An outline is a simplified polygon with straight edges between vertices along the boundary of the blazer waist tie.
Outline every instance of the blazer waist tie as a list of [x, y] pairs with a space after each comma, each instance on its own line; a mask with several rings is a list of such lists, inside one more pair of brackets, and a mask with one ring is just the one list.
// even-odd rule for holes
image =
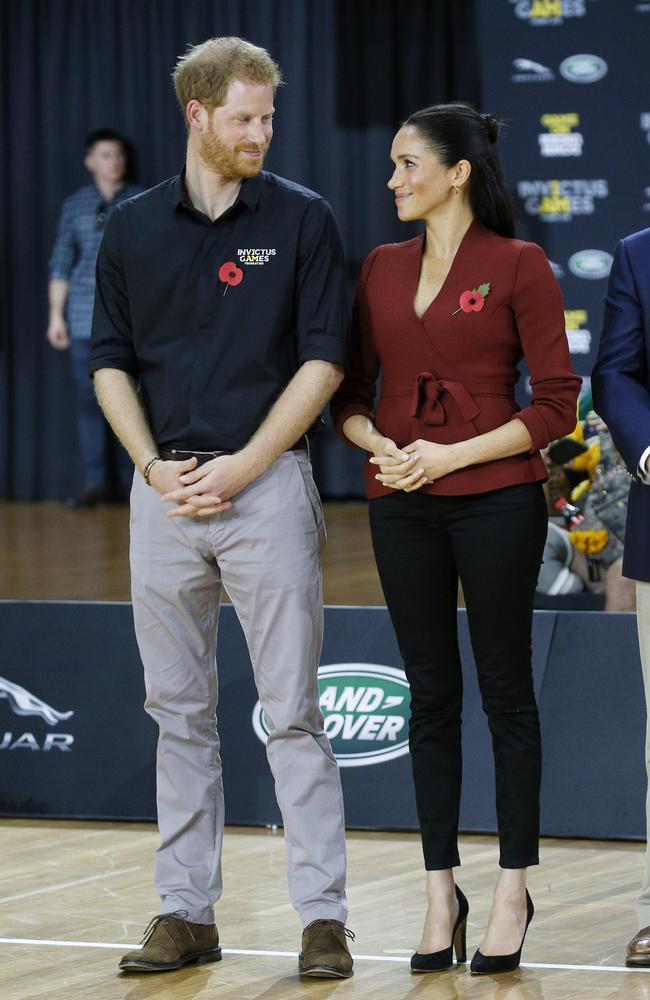
[[473, 396], [497, 396], [514, 398], [514, 385], [473, 382], [463, 382], [439, 378], [429, 372], [421, 372], [413, 383], [388, 378], [382, 385], [382, 397], [411, 396], [410, 416], [420, 419], [425, 425], [441, 425], [445, 423], [446, 415], [441, 398], [445, 392], [453, 397], [465, 421], [471, 422], [480, 414], [480, 410]]

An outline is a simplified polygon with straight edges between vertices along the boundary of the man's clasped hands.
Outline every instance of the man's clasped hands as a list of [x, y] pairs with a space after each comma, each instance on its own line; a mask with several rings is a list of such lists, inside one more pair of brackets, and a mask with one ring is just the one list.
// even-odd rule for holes
[[166, 512], [167, 517], [204, 517], [224, 512], [232, 506], [231, 499], [255, 478], [248, 460], [243, 451], [230, 455], [220, 455], [198, 467], [196, 457], [185, 461], [158, 461], [152, 467], [149, 478], [151, 484], [161, 495], [161, 501], [172, 501], [177, 505]]

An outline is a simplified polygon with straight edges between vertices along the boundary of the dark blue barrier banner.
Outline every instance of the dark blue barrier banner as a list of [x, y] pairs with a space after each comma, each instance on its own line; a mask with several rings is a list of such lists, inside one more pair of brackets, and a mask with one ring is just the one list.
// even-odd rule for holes
[[[144, 686], [129, 604], [102, 603], [0, 602], [0, 629], [3, 639], [0, 667], [0, 816], [17, 816], [155, 819], [155, 727], [143, 711]], [[543, 611], [535, 613], [533, 641], [535, 681], [540, 707], [544, 745], [542, 832], [549, 835], [637, 839], [645, 837], [644, 701], [634, 615]], [[349, 828], [417, 829], [408, 750], [409, 693], [389, 618], [384, 608], [327, 607], [325, 637], [319, 682], [326, 727], [341, 766], [347, 821]], [[232, 607], [224, 606], [221, 615], [217, 658], [220, 682], [219, 729], [221, 735], [227, 822], [234, 824], [281, 824], [265, 752], [266, 729], [243, 636]], [[496, 830], [491, 743], [478, 691], [465, 611], [459, 611], [459, 633], [464, 673], [462, 830], [490, 832]]]
[[520, 237], [539, 243], [545, 250], [564, 292], [567, 332], [576, 372], [588, 377], [594, 364], [603, 313], [603, 299], [616, 242], [623, 236], [650, 226], [650, 137], [650, 2], [627, 0], [478, 0], [477, 6], [482, 72], [483, 109], [504, 117], [509, 123], [499, 147], [517, 211], [517, 227]]

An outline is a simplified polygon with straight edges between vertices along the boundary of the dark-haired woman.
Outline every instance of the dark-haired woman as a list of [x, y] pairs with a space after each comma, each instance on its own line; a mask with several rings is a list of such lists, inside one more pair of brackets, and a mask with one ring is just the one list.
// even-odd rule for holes
[[[438, 105], [413, 114], [398, 131], [391, 150], [394, 172], [389, 182], [401, 221], [425, 220], [426, 233], [407, 242], [377, 247], [364, 263], [354, 308], [347, 375], [332, 404], [333, 419], [343, 436], [369, 453], [366, 474], [373, 544], [384, 593], [411, 686], [410, 748], [427, 879], [427, 912], [422, 938], [411, 964], [413, 971], [434, 971], [452, 965], [452, 943], [458, 960], [465, 961], [464, 934], [468, 902], [454, 883], [452, 868], [460, 863], [457, 845], [461, 776], [461, 721], [462, 679], [456, 628], [457, 581], [462, 582], [479, 684], [493, 742], [500, 863], [488, 925], [471, 967], [474, 973], [493, 973], [516, 968], [533, 907], [526, 889], [527, 868], [538, 863], [540, 733], [530, 665], [533, 597], [546, 536], [547, 516], [541, 484], [547, 474], [538, 450], [574, 428], [579, 379], [572, 372], [559, 287], [540, 247], [514, 239], [512, 214], [496, 151], [498, 121], [464, 105]], [[513, 394], [522, 355], [531, 374], [531, 404], [520, 410]], [[374, 414], [375, 382], [381, 370], [381, 396]]]

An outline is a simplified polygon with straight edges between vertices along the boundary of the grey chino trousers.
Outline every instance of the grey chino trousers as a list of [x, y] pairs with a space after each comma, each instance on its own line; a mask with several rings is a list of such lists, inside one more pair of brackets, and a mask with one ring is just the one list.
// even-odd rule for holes
[[287, 451], [261, 476], [234, 498], [231, 510], [209, 518], [165, 518], [166, 505], [136, 471], [131, 498], [131, 547], [132, 596], [137, 639], [145, 673], [146, 710], [159, 726], [157, 758], [157, 807], [161, 843], [156, 855], [155, 883], [162, 900], [161, 914], [185, 909], [191, 922], [212, 923], [215, 903], [222, 893], [221, 854], [224, 820], [223, 784], [216, 720], [218, 689], [215, 655], [221, 588], [225, 586], [243, 628], [252, 661], [256, 685], [269, 727], [267, 753], [283, 818], [289, 895], [305, 927], [316, 918], [346, 920], [344, 815], [339, 770], [324, 729], [317, 683], [323, 624], [322, 590], [319, 557], [326, 538], [322, 510], [306, 452]]

